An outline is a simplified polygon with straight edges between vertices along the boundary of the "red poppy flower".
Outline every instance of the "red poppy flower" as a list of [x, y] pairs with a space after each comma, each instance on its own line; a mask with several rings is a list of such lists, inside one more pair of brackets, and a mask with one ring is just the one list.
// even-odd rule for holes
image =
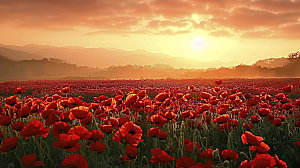
[[[193, 152], [194, 150], [194, 144], [191, 140], [191, 142], [187, 143], [185, 147], [185, 150], [188, 152]], [[195, 149], [199, 152], [200, 151], [200, 147], [199, 143], [196, 142], [195, 144], [197, 149]]]
[[158, 127], [153, 127], [155, 128], [150, 128], [147, 133], [147, 137], [157, 137], [160, 131], [160, 128]]
[[113, 142], [114, 141], [121, 143], [122, 143], [123, 138], [125, 141], [125, 143], [135, 146], [137, 146], [139, 142], [140, 142], [144, 141], [141, 139], [142, 135], [142, 130], [139, 126], [135, 125], [132, 121], [129, 122], [125, 123], [115, 134], [113, 138]]
[[62, 93], [66, 93], [70, 91], [72, 89], [69, 87], [65, 87], [61, 89], [60, 92]]
[[292, 91], [293, 87], [293, 85], [288, 85], [284, 87], [283, 86], [282, 90], [287, 93], [290, 93]]
[[22, 130], [24, 126], [24, 122], [17, 122], [11, 125], [12, 129], [13, 129], [17, 131], [21, 131]]
[[80, 149], [81, 145], [77, 142], [80, 140], [80, 136], [73, 134], [61, 134], [60, 133], [59, 138], [57, 142], [53, 142], [53, 148], [59, 148], [64, 150], [68, 152], [76, 152]]
[[4, 102], [6, 106], [14, 106], [19, 100], [20, 99], [16, 96], [11, 96], [9, 97], [4, 99]]
[[260, 120], [258, 116], [256, 115], [252, 115], [251, 117], [251, 121], [252, 123], [256, 123], [260, 122]]
[[81, 125], [85, 127], [89, 127], [89, 125], [93, 122], [93, 118], [92, 113], [88, 113], [88, 116], [84, 119], [80, 120]]
[[221, 115], [214, 119], [213, 122], [216, 122], [220, 124], [223, 123], [227, 122], [230, 116], [228, 114], [225, 114]]
[[86, 136], [89, 135], [90, 132], [84, 127], [82, 126], [76, 126], [72, 127], [69, 131], [69, 134], [75, 134], [79, 136], [80, 136], [81, 141], [82, 140], [85, 139]]
[[129, 119], [125, 117], [120, 117], [116, 120], [118, 120], [118, 127], [120, 127], [127, 122], [129, 122]]
[[67, 156], [62, 162], [62, 166], [69, 168], [88, 168], [88, 163], [87, 161], [82, 155], [78, 154], [74, 154]]
[[207, 159], [211, 159], [212, 155], [213, 157], [212, 153], [214, 150], [210, 148], [205, 149], [200, 155], [200, 158]]
[[70, 110], [70, 114], [69, 117], [72, 121], [72, 119], [81, 120], [87, 117], [88, 113], [89, 113], [89, 109], [88, 107], [80, 106], [79, 107], [75, 107]]
[[26, 90], [25, 89], [21, 87], [17, 87], [16, 89], [12, 91], [12, 93], [19, 94], [21, 94], [25, 92]]
[[187, 156], [183, 156], [183, 157], [177, 159], [176, 162], [176, 168], [189, 168], [195, 164], [197, 162], [192, 158]]
[[201, 94], [200, 92], [200, 97], [203, 99], [211, 99], [212, 97], [212, 95], [211, 94], [206, 92], [202, 92]]
[[114, 129], [113, 129], [112, 125], [100, 125], [99, 128], [105, 133], [109, 134], [113, 132], [114, 131], [116, 130]]
[[166, 164], [170, 162], [171, 160], [175, 160], [175, 158], [171, 156], [170, 156], [164, 151], [159, 148], [154, 148], [156, 149], [150, 149], [150, 151], [154, 156], [153, 155], [150, 161], [150, 162], [155, 163]]
[[171, 120], [175, 118], [177, 115], [175, 113], [171, 112], [167, 112], [164, 114], [164, 118], [168, 119], [166, 120]]
[[217, 80], [214, 82], [218, 85], [221, 85], [222, 84], [222, 80]]
[[252, 163], [252, 161], [249, 162], [248, 160], [243, 160], [245, 161], [241, 162], [240, 166], [237, 168], [253, 168]]
[[2, 141], [2, 143], [0, 149], [0, 153], [4, 153], [8, 151], [12, 150], [17, 147], [17, 145], [19, 137], [9, 137], [5, 139]]
[[281, 125], [282, 123], [281, 118], [277, 118], [273, 120], [273, 125], [277, 127]]
[[236, 161], [238, 158], [238, 153], [232, 150], [223, 150], [221, 154], [222, 157], [226, 160], [231, 160]]
[[130, 106], [134, 104], [136, 101], [138, 97], [136, 94], [129, 94], [126, 98], [124, 102], [124, 103], [126, 106]]
[[46, 121], [45, 125], [47, 126], [52, 125], [56, 122], [61, 120], [65, 117], [64, 116], [60, 111], [52, 109], [46, 109], [48, 110], [44, 110], [42, 113], [43, 120], [44, 118]]
[[269, 116], [267, 115], [271, 112], [270, 109], [266, 108], [259, 108], [258, 110], [258, 114], [262, 117], [264, 117]]
[[151, 116], [151, 121], [152, 123], [160, 128], [162, 128], [164, 125], [168, 120], [163, 117], [160, 115], [156, 114], [156, 115]]
[[88, 134], [90, 135], [88, 135], [84, 138], [89, 141], [96, 141], [100, 140], [104, 137], [103, 133], [99, 130], [90, 130], [92, 131]]
[[26, 107], [26, 106], [22, 108], [17, 112], [17, 118], [25, 118], [31, 114], [31, 110], [30, 107]]
[[36, 154], [29, 154], [31, 155], [26, 155], [22, 157], [21, 161], [24, 167], [37, 167], [44, 166], [44, 165], [43, 161], [36, 161], [37, 157]]
[[106, 144], [105, 144], [101, 142], [97, 141], [91, 145], [90, 148], [92, 151], [97, 151], [95, 152], [101, 153], [105, 151]]
[[283, 161], [279, 159], [277, 155], [275, 154], [274, 158], [277, 166], [279, 168], [287, 168], [287, 164]]
[[125, 152], [125, 153], [130, 159], [134, 159], [137, 155], [138, 153], [138, 149], [136, 147], [129, 145], [127, 145]]
[[161, 131], [159, 131], [158, 138], [161, 140], [167, 139], [165, 138], [168, 136], [167, 132]]
[[163, 93], [160, 93], [157, 95], [156, 96], [154, 99], [159, 102], [163, 102], [165, 99], [169, 98], [169, 94], [165, 92], [161, 92]]
[[257, 168], [261, 168], [272, 167], [276, 165], [275, 159], [270, 155], [268, 154], [257, 154], [253, 160], [252, 163], [253, 167]]
[[264, 139], [262, 137], [253, 135], [251, 132], [245, 131], [245, 133], [241, 136], [242, 140], [243, 143], [248, 144], [252, 146], [259, 146], [260, 144]]
[[254, 125], [249, 123], [245, 123], [244, 125], [243, 123], [243, 129], [247, 131], [251, 130], [252, 128], [253, 130]]
[[69, 124], [68, 124], [64, 122], [57, 122], [53, 125], [52, 130], [52, 132], [53, 136], [57, 139], [59, 139], [59, 135], [62, 134], [67, 134], [69, 132], [70, 128]]
[[10, 116], [3, 115], [5, 116], [1, 116], [0, 119], [0, 125], [3, 126], [9, 126], [10, 125], [12, 121], [12, 117]]
[[109, 120], [108, 117], [106, 117], [103, 121], [104, 123], [108, 125], [112, 125], [114, 127], [118, 127], [119, 123], [118, 119], [117, 119], [113, 117], [109, 117]]
[[42, 122], [38, 120], [33, 120], [23, 127], [22, 131], [20, 132], [20, 136], [21, 136], [27, 139], [32, 136], [36, 136], [37, 137], [42, 136], [46, 138], [49, 132], [49, 128], [44, 128], [44, 126]]

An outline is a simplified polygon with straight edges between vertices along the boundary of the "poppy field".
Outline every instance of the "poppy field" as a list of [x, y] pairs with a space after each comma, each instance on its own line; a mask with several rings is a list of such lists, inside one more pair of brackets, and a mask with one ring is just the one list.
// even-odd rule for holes
[[297, 167], [300, 163], [300, 79], [229, 79], [217, 80], [213, 79], [183, 80], [110, 80], [98, 81], [94, 80], [60, 81], [9, 81], [0, 83], [0, 167], [38, 167], [53, 168], [66, 167], [70, 168], [123, 167], [199, 168], [221, 167], [240, 168], [261, 168], [268, 167], [273, 168]]

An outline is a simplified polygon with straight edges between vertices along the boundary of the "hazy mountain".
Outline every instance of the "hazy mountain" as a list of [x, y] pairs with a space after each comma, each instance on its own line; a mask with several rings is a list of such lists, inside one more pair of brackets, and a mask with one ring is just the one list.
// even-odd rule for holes
[[[205, 62], [200, 61], [182, 57], [174, 57], [169, 55], [158, 53], [152, 53], [144, 50], [128, 51], [119, 49], [105, 48], [88, 48], [72, 46], [70, 47], [59, 47], [44, 45], [27, 45], [23, 46], [5, 45], [1, 46], [13, 50], [17, 50], [21, 52], [29, 54], [23, 57], [27, 60], [30, 54], [32, 54], [33, 58], [54, 58], [58, 59], [63, 60], [69, 63], [84, 66], [97, 67], [104, 68], [112, 66], [127, 65], [145, 65], [164, 64], [168, 64], [176, 68], [195, 68], [202, 69], [216, 67], [227, 66], [231, 66], [236, 65], [233, 63], [227, 64], [221, 61]], [[8, 57], [14, 59], [13, 54], [9, 54]]]

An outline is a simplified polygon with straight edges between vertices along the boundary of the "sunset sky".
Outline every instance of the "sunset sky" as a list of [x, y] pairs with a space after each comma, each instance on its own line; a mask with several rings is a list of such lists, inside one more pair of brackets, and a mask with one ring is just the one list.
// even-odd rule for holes
[[0, 44], [18, 45], [37, 44], [60, 46], [73, 46], [115, 48], [127, 50], [136, 50], [141, 49], [156, 53], [162, 53], [174, 56], [185, 57], [202, 61], [218, 61], [250, 64], [260, 59], [287, 56], [290, 52], [300, 51], [300, 0], [0, 0]]

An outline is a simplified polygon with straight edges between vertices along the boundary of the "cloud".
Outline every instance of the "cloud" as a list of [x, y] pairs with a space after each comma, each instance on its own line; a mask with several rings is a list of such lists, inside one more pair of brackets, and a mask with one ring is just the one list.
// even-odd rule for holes
[[[272, 30], [271, 36], [282, 38], [291, 38], [290, 33], [283, 30], [288, 29], [294, 30], [300, 22], [300, 0], [83, 0], [0, 0], [0, 23], [5, 24], [12, 24], [19, 28], [39, 29], [56, 31], [67, 30], [72, 30], [77, 27], [84, 27], [93, 29], [96, 32], [126, 33], [130, 34], [137, 33], [163, 34], [186, 33], [190, 31], [195, 31], [202, 30], [213, 36], [233, 36], [229, 31], [235, 34], [239, 34], [243, 37], [265, 37], [258, 34], [263, 34], [263, 30]], [[199, 16], [199, 21], [192, 18], [193, 14]]]

